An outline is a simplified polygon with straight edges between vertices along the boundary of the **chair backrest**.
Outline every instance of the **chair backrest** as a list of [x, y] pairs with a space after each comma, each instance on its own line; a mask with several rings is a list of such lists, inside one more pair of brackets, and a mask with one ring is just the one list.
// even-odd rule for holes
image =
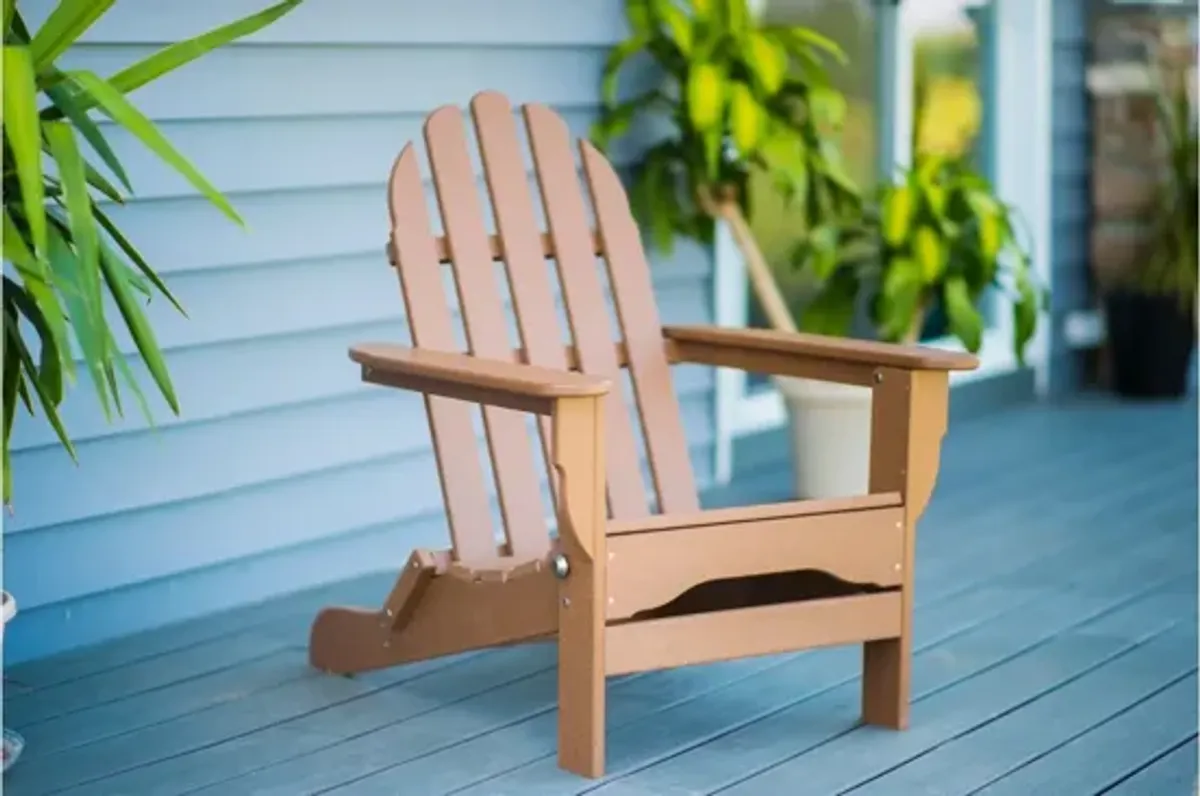
[[[648, 265], [622, 184], [608, 162], [590, 143], [581, 140], [579, 148], [596, 227], [593, 231], [567, 124], [553, 112], [536, 104], [521, 107], [548, 232], [541, 232], [513, 108], [502, 94], [486, 92], [474, 96], [470, 106], [496, 232], [489, 234], [462, 111], [453, 105], [437, 109], [425, 121], [424, 136], [445, 236], [433, 232], [417, 151], [410, 142], [396, 161], [390, 178], [391, 259], [398, 270], [414, 347], [458, 351], [453, 313], [443, 290], [442, 263], [451, 264], [469, 354], [612, 377], [619, 386], [621, 367], [629, 368], [658, 510], [667, 514], [697, 507], [697, 492], [665, 350]], [[430, 397], [427, 406], [452, 539], [460, 560], [496, 557], [489, 498], [467, 403]], [[549, 545], [532, 442], [524, 416], [509, 410], [484, 406], [484, 425], [509, 552], [520, 558], [540, 556]], [[607, 491], [610, 517], [629, 520], [651, 512], [640, 464], [640, 445], [620, 389], [614, 389], [606, 404]], [[504, 262], [520, 346], [510, 340], [506, 303], [494, 262]], [[604, 257], [619, 329], [614, 335], [596, 257]], [[563, 331], [558, 320], [554, 280], [546, 259], [554, 259], [569, 328]], [[548, 419], [538, 428], [548, 463], [551, 440]]]

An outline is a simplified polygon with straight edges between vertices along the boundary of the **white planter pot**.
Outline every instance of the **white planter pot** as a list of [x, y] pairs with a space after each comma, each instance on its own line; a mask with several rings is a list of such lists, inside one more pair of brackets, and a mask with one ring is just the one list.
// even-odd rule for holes
[[16, 603], [12, 595], [7, 592], [0, 592], [0, 643], [3, 638], [4, 626], [16, 615]]
[[[22, 753], [25, 745], [24, 740], [18, 733], [3, 727], [0, 731], [0, 771], [7, 771]], [[0, 642], [2, 642], [4, 626], [16, 615], [16, 603], [12, 595], [5, 591], [0, 591]], [[2, 674], [2, 658], [0, 658], [0, 674]]]
[[814, 499], [867, 494], [869, 483], [871, 404], [871, 388], [790, 377], [776, 377], [775, 381], [787, 407], [792, 441], [796, 494], [798, 498]]

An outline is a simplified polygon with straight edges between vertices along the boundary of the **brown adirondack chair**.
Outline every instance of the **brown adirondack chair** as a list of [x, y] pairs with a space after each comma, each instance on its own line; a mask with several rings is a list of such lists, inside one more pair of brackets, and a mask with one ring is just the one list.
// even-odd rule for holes
[[[310, 661], [323, 671], [352, 673], [479, 648], [556, 637], [558, 646], [559, 765], [584, 776], [600, 777], [604, 770], [605, 676], [834, 644], [864, 643], [863, 714], [868, 723], [903, 729], [908, 720], [915, 524], [933, 490], [947, 417], [948, 371], [975, 367], [971, 356], [925, 349], [760, 330], [660, 326], [645, 254], [621, 184], [607, 160], [586, 141], [578, 145], [595, 221], [590, 220], [567, 127], [551, 110], [534, 104], [522, 108], [549, 232], [541, 232], [512, 107], [503, 96], [488, 91], [473, 98], [471, 108], [497, 233], [488, 232], [461, 110], [448, 106], [433, 112], [423, 128], [445, 233], [437, 237], [430, 224], [417, 151], [409, 144], [393, 166], [389, 187], [391, 261], [399, 272], [414, 347], [365, 343], [350, 350], [366, 381], [424, 393], [453, 548], [413, 553], [381, 610], [333, 607], [322, 610], [312, 627]], [[683, 361], [871, 386], [873, 399], [870, 489], [864, 496], [701, 511], [669, 366]], [[498, 544], [470, 406], [481, 404], [505, 540]], [[556, 540], [547, 528], [535, 451], [523, 413], [537, 414], [557, 522]], [[653, 487], [649, 500], [634, 427], [619, 384], [623, 368], [630, 373]], [[451, 264], [468, 350], [460, 350], [440, 266]], [[520, 343], [512, 342], [495, 262], [505, 264]], [[614, 336], [596, 258], [604, 259], [621, 332]], [[555, 260], [570, 333], [560, 328], [548, 259]]]

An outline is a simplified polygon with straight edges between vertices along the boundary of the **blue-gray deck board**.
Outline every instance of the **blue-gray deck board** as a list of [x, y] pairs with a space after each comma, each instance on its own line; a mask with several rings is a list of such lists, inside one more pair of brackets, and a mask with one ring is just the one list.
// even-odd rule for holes
[[[1125, 406], [1085, 398], [1066, 405], [1023, 407], [953, 425], [945, 446], [941, 481], [920, 535], [912, 726], [902, 734], [858, 726], [858, 650], [848, 647], [614, 678], [609, 684], [609, 778], [601, 783], [576, 779], [556, 769], [554, 648], [544, 644], [465, 655], [346, 679], [318, 675], [305, 667], [304, 635], [314, 609], [329, 600], [375, 603], [392, 579], [386, 574], [204, 619], [19, 667], [8, 673], [4, 723], [24, 733], [29, 746], [4, 783], [10, 796], [57, 793], [144, 796], [328, 793], [403, 796], [595, 793], [610, 796], [689, 794], [989, 794], [1168, 794], [1188, 792], [1196, 771], [1196, 405]], [[786, 498], [786, 476], [768, 457], [710, 503]]]

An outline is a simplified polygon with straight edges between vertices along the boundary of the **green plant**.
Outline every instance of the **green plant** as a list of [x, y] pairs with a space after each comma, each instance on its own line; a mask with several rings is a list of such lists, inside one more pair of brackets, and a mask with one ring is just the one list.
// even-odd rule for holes
[[881, 185], [876, 198], [856, 220], [818, 229], [795, 251], [796, 264], [812, 271], [822, 288], [802, 316], [802, 325], [811, 331], [847, 335], [859, 297], [865, 290], [878, 336], [887, 341], [914, 343], [934, 301], [940, 297], [951, 331], [971, 353], [980, 350], [985, 324], [979, 304], [989, 287], [1008, 292], [1013, 304], [1014, 347], [1019, 361], [1034, 333], [1043, 298], [1030, 271], [1028, 253], [1017, 238], [1015, 211], [996, 198], [989, 184], [971, 169], [964, 158], [924, 154], [894, 181]]
[[[807, 27], [764, 25], [750, 13], [745, 0], [626, 0], [625, 9], [631, 36], [613, 49], [604, 68], [601, 89], [603, 108], [592, 138], [602, 150], [641, 118], [663, 134], [635, 163], [630, 204], [657, 247], [669, 250], [676, 234], [710, 241], [714, 219], [727, 222], [747, 265], [751, 282], [774, 327], [794, 330], [794, 322], [745, 219], [750, 211], [747, 180], [752, 170], [767, 172], [806, 225], [816, 226], [833, 217], [858, 211], [860, 197], [828, 132], [841, 126], [846, 112], [846, 98], [830, 84], [826, 64], [846, 58], [836, 44]], [[626, 63], [639, 55], [647, 61], [649, 85], [629, 99], [618, 99], [618, 79]]]
[[[39, 407], [74, 460], [76, 452], [57, 412], [68, 384], [77, 377], [76, 358], [81, 360], [107, 418], [123, 413], [120, 384], [122, 380], [149, 419], [149, 407], [128, 362], [118, 349], [106, 311], [106, 295], [117, 309], [149, 374], [171, 409], [178, 414], [178, 404], [165, 361], [139, 303], [159, 294], [183, 311], [161, 279], [109, 216], [104, 203], [122, 203], [134, 190], [93, 111], [124, 129], [184, 177], [229, 218], [242, 223], [234, 209], [129, 100], [127, 94], [214, 49], [263, 28], [298, 5], [301, 0], [289, 0], [189, 40], [173, 44], [105, 79], [88, 70], [61, 70], [55, 60], [109, 10], [115, 0], [61, 0], [36, 32], [29, 31], [14, 0], [3, 0], [3, 257], [10, 269], [3, 277], [4, 334], [1, 338], [3, 370], [3, 498], [11, 501], [10, 438], [19, 399], [31, 415]], [[80, 138], [104, 167], [90, 163]]]
[[1198, 145], [1195, 111], [1189, 96], [1186, 76], [1160, 75], [1155, 95], [1158, 123], [1162, 138], [1165, 166], [1152, 210], [1149, 215], [1150, 229], [1149, 246], [1144, 268], [1133, 275], [1133, 286], [1147, 293], [1178, 298], [1181, 310], [1188, 314], [1195, 312], [1199, 255], [1197, 245], [1200, 238], [1200, 190], [1197, 179]]

